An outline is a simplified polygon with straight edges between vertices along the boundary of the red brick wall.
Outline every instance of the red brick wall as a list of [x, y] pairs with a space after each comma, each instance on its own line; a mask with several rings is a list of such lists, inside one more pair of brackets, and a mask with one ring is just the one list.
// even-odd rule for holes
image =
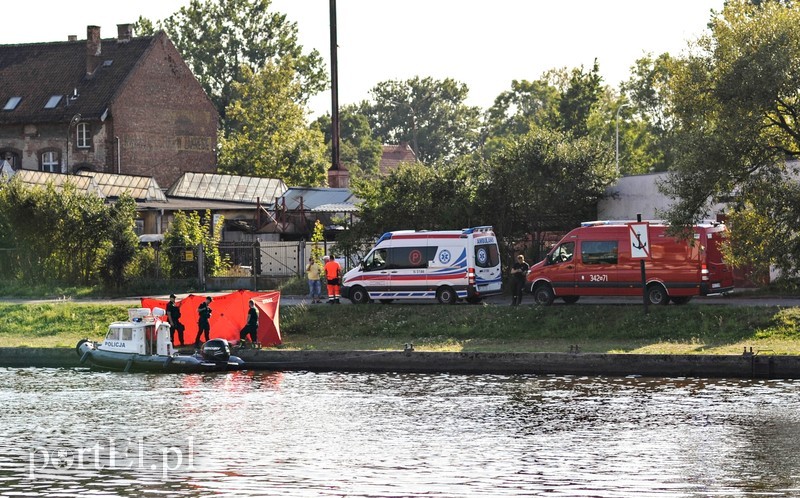
[[119, 172], [132, 175], [153, 176], [162, 188], [168, 188], [185, 171], [212, 173], [216, 171], [216, 156], [218, 116], [211, 102], [168, 38], [162, 34], [154, 40], [152, 48], [134, 71], [111, 106], [111, 121], [108, 132], [107, 164], [109, 172], [118, 173], [116, 137], [119, 137]]

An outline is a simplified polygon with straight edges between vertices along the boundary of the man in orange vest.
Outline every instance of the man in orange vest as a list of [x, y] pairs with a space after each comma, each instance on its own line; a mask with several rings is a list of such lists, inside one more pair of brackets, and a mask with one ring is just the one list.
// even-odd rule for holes
[[323, 256], [324, 264], [324, 269], [326, 277], [328, 295], [329, 297], [328, 304], [340, 304], [339, 295], [341, 271], [341, 267], [334, 259], [327, 255]]

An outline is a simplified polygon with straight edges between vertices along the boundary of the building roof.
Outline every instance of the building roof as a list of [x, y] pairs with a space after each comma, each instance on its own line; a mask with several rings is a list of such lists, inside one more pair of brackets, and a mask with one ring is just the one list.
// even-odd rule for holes
[[[157, 37], [166, 35], [161, 32], [155, 36], [131, 38], [128, 42], [119, 42], [114, 38], [100, 40], [99, 65], [91, 75], [87, 76], [87, 40], [9, 45], [0, 45], [0, 124], [70, 122], [73, 116], [80, 113], [82, 121], [102, 119], [122, 84]], [[12, 110], [2, 110], [13, 97], [21, 97]], [[60, 101], [52, 108], [45, 107], [53, 96], [61, 96]]]
[[287, 187], [282, 180], [268, 178], [188, 172], [183, 174], [173, 186], [167, 192], [168, 197], [224, 201], [245, 202], [256, 204], [260, 199], [261, 205], [270, 205], [287, 191]]
[[92, 177], [97, 185], [101, 190], [105, 197], [110, 198], [118, 198], [125, 191], [137, 201], [154, 202], [167, 202], [166, 197], [154, 178], [141, 176], [112, 174], [87, 171], [81, 171], [77, 175]]
[[382, 145], [382, 154], [379, 166], [380, 174], [385, 176], [395, 169], [402, 163], [414, 163], [417, 159], [412, 148], [411, 148], [407, 142], [402, 142], [397, 145]]
[[[286, 209], [290, 211], [297, 211], [301, 209], [301, 203], [304, 210], [317, 210], [320, 206], [334, 204], [347, 204], [353, 206], [359, 201], [349, 189], [345, 188], [300, 187], [290, 187], [278, 201], [278, 205], [282, 205], [285, 200]], [[338, 209], [337, 212], [345, 211], [343, 209]]]
[[31, 186], [38, 186], [43, 187], [50, 183], [52, 183], [56, 190], [61, 190], [66, 183], [71, 183], [78, 191], [88, 195], [96, 195], [97, 197], [104, 198], [103, 192], [95, 182], [93, 178], [86, 176], [78, 176], [21, 169], [14, 172], [14, 177], [19, 179], [22, 183]]

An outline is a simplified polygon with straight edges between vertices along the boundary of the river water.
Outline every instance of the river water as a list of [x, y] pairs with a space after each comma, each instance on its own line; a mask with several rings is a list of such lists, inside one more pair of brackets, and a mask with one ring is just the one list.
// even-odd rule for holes
[[604, 497], [761, 496], [800, 496], [800, 381], [671, 379], [484, 375], [271, 372], [183, 375], [101, 373], [80, 369], [0, 369], [0, 496], [248, 496], [423, 497], [590, 496]]

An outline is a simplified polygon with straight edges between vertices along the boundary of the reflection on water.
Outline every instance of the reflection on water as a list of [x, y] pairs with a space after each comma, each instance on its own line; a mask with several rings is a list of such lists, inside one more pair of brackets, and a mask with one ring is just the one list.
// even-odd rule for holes
[[764, 381], [526, 376], [245, 372], [199, 375], [167, 375], [100, 373], [84, 370], [0, 369], [0, 495], [44, 496], [164, 494], [178, 496], [459, 496], [791, 496], [800, 494], [800, 382], [794, 381]]

